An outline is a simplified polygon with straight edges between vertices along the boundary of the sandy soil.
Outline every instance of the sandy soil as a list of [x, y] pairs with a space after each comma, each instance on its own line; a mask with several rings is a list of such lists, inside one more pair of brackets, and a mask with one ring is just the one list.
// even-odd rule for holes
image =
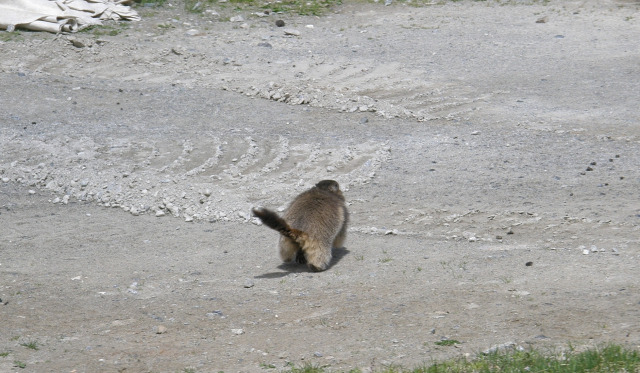
[[[118, 35], [0, 34], [0, 349], [0, 372], [263, 372], [309, 363], [333, 370], [376, 370], [393, 363], [410, 367], [440, 359], [469, 356], [493, 347], [584, 348], [612, 342], [640, 349], [640, 67], [640, 5], [635, 1], [467, 2], [413, 8], [397, 4], [347, 4], [322, 17], [241, 14], [244, 20], [229, 23], [212, 13], [184, 14], [179, 3], [159, 9], [141, 9], [143, 22], [114, 27]], [[283, 210], [294, 195], [325, 177], [337, 180], [344, 187], [352, 217], [346, 248], [336, 249], [333, 265], [324, 273], [310, 273], [305, 267], [281, 264], [276, 252], [277, 235], [252, 219], [249, 209], [257, 204]], [[443, 337], [461, 342], [453, 346], [436, 346]], [[279, 16], [288, 24], [282, 29], [274, 25]]]

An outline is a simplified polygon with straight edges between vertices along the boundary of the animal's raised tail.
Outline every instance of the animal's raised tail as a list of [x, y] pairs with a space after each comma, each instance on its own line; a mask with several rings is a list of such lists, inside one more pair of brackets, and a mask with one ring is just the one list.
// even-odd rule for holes
[[300, 245], [302, 249], [305, 245], [305, 243], [308, 239], [308, 235], [304, 232], [290, 227], [286, 221], [276, 213], [270, 210], [263, 208], [253, 208], [252, 210], [253, 214], [259, 218], [262, 222], [266, 226], [277, 231], [284, 236], [291, 239]]

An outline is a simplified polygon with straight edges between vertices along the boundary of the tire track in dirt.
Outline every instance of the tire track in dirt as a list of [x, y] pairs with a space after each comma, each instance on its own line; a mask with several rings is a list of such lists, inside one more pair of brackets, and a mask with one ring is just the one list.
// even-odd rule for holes
[[329, 148], [320, 144], [297, 143], [282, 137], [255, 139], [250, 136], [222, 138], [211, 135], [160, 143], [149, 141], [125, 139], [94, 139], [87, 137], [67, 137], [63, 139], [24, 139], [17, 137], [0, 137], [0, 143], [7, 144], [7, 156], [0, 165], [3, 182], [13, 181], [32, 187], [43, 188], [52, 191], [55, 196], [51, 202], [65, 204], [75, 200], [95, 202], [106, 207], [117, 207], [136, 215], [140, 214], [171, 215], [188, 220], [233, 221], [252, 221], [249, 210], [256, 204], [284, 207], [288, 197], [310, 186], [320, 178], [335, 178], [347, 191], [350, 186], [369, 183], [381, 165], [390, 158], [390, 148], [383, 143], [372, 141], [349, 146]]

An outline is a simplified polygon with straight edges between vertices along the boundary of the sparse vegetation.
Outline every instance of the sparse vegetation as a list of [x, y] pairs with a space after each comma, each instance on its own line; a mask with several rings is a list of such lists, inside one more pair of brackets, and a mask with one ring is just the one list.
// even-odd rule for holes
[[21, 343], [21, 346], [23, 346], [33, 350], [38, 350], [39, 348], [36, 341], [29, 341], [31, 342]]
[[26, 367], [26, 363], [20, 362], [22, 361], [14, 360], [13, 364], [15, 365], [13, 366], [23, 369]]
[[[571, 349], [566, 352], [551, 354], [544, 354], [537, 350], [517, 351], [506, 351], [487, 354], [479, 354], [473, 359], [459, 359], [411, 369], [406, 369], [399, 367], [390, 367], [376, 372], [383, 373], [444, 373], [501, 372], [576, 373], [581, 372], [588, 373], [611, 372], [640, 372], [640, 352], [623, 348], [617, 345], [609, 345], [603, 348], [593, 349], [578, 353]], [[308, 364], [298, 368], [292, 368], [284, 373], [328, 373], [329, 371], [319, 367]], [[361, 372], [360, 370], [351, 370], [347, 373], [354, 373]]]
[[439, 341], [435, 342], [436, 345], [441, 346], [450, 346], [458, 344], [460, 344], [460, 342], [454, 339], [446, 339]]
[[128, 23], [120, 22], [116, 24], [95, 25], [84, 28], [79, 32], [87, 33], [91, 33], [97, 37], [108, 35], [109, 36], [116, 36], [123, 32], [129, 27]]

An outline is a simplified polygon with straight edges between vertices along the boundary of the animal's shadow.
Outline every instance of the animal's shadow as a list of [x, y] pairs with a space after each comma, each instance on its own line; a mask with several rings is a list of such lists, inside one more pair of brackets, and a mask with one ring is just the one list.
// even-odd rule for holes
[[[273, 272], [265, 273], [261, 275], [254, 276], [254, 278], [265, 278], [269, 279], [285, 277], [291, 273], [314, 273], [306, 264], [300, 264], [293, 262], [291, 263], [283, 263], [277, 267], [283, 271], [281, 272]], [[328, 270], [350, 253], [350, 251], [344, 247], [342, 248], [332, 248], [332, 258], [327, 269]]]

